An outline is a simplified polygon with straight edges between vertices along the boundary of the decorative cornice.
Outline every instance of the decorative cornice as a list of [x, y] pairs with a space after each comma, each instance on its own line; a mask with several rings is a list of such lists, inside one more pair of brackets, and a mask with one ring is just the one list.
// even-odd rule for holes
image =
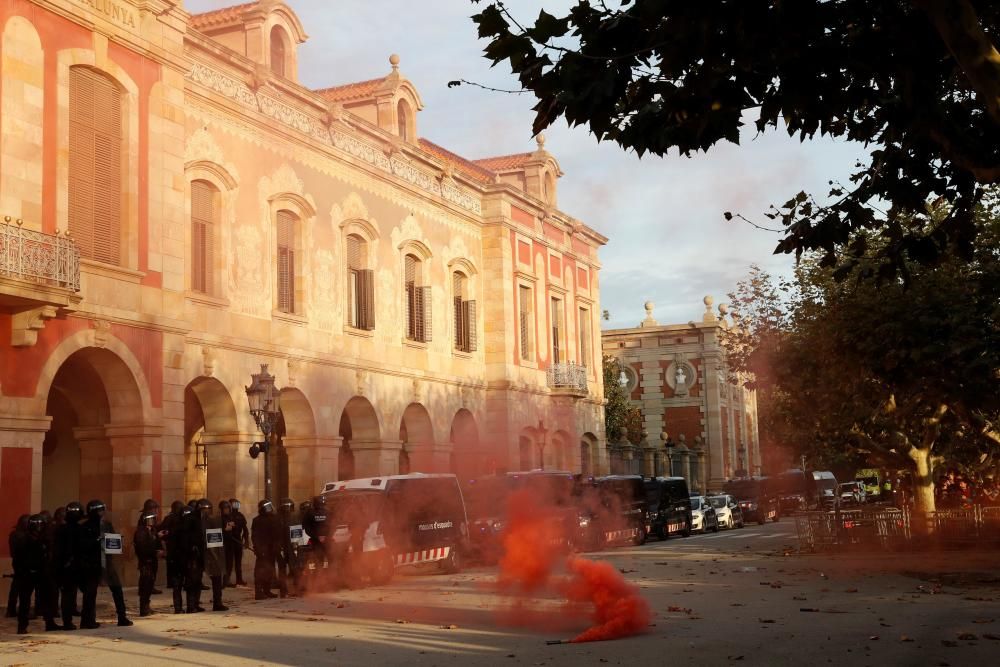
[[439, 174], [431, 170], [421, 168], [409, 162], [399, 153], [386, 154], [384, 146], [362, 140], [337, 128], [337, 123], [331, 125], [329, 115], [310, 115], [266, 94], [268, 86], [261, 86], [255, 91], [243, 81], [214, 69], [202, 63], [195, 63], [187, 76], [188, 80], [204, 86], [235, 102], [248, 110], [260, 113], [284, 125], [364, 162], [386, 173], [392, 174], [413, 186], [428, 192], [477, 215], [482, 215], [482, 201], [480, 196], [456, 184], [439, 180]]

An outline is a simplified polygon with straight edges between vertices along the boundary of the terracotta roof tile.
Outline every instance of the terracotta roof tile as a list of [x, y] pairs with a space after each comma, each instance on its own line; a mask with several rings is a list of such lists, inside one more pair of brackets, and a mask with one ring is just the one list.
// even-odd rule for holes
[[197, 30], [205, 30], [217, 25], [223, 25], [238, 20], [243, 12], [257, 4], [256, 2], [250, 2], [237, 5], [230, 6], [207, 12], [192, 15], [190, 25]]
[[502, 172], [522, 168], [528, 160], [532, 157], [533, 153], [521, 153], [502, 156], [491, 157], [475, 160], [473, 160], [473, 163], [486, 169], [496, 172]]
[[470, 178], [483, 183], [492, 183], [495, 179], [495, 174], [490, 170], [485, 168], [425, 139], [420, 138], [419, 141], [421, 148], [441, 159], [453, 165], [456, 169]]
[[385, 81], [385, 76], [380, 78], [346, 84], [328, 88], [316, 90], [315, 92], [330, 101], [350, 101], [362, 99], [372, 96], [378, 87]]

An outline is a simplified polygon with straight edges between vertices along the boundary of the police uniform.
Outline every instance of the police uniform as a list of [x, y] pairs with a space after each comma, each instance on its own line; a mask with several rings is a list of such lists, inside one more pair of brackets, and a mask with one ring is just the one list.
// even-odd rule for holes
[[162, 545], [156, 531], [156, 517], [154, 513], [145, 513], [141, 518], [133, 538], [134, 551], [136, 555], [139, 574], [138, 593], [139, 597], [140, 615], [144, 617], [153, 614], [150, 605], [150, 598], [153, 593], [159, 553], [162, 549]]
[[230, 499], [228, 502], [230, 506], [232, 526], [228, 529], [224, 528], [224, 546], [226, 565], [225, 581], [227, 586], [234, 585], [229, 583], [234, 570], [236, 575], [235, 586], [246, 586], [243, 575], [242, 566], [243, 549], [249, 547], [250, 535], [247, 519], [240, 511], [240, 502], [236, 499]]
[[203, 563], [204, 571], [210, 577], [213, 599], [212, 611], [228, 611], [228, 607], [223, 604], [222, 594], [223, 588], [223, 576], [225, 565], [224, 546], [210, 547], [208, 541], [208, 530], [222, 529], [223, 517], [212, 516], [212, 504], [206, 499], [201, 499], [198, 504], [201, 523], [201, 537], [203, 545]]
[[32, 593], [37, 591], [37, 599], [41, 604], [40, 611], [44, 617], [46, 630], [62, 630], [61, 626], [55, 624], [49, 599], [51, 595], [49, 588], [51, 583], [46, 572], [47, 563], [49, 559], [48, 546], [44, 532], [44, 520], [39, 514], [29, 517], [27, 529], [12, 540], [12, 562], [18, 595], [17, 614], [17, 634], [26, 634], [30, 615], [30, 605]]
[[274, 584], [276, 563], [281, 547], [281, 522], [275, 514], [273, 504], [268, 500], [261, 500], [258, 506], [259, 514], [253, 520], [251, 527], [251, 537], [256, 558], [254, 569], [255, 600], [277, 597], [270, 590]]

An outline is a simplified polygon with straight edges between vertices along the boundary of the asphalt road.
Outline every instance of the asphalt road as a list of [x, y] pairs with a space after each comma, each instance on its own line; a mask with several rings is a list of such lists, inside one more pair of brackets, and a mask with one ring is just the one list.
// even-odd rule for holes
[[[158, 614], [121, 630], [111, 624], [96, 631], [15, 636], [12, 619], [0, 624], [0, 662], [6, 664], [141, 665], [179, 664], [494, 665], [659, 665], [663, 664], [844, 665], [994, 665], [999, 652], [1000, 622], [1000, 572], [995, 554], [807, 556], [796, 555], [794, 521], [786, 518], [779, 523], [657, 542], [588, 555], [595, 559], [607, 559], [641, 590], [656, 615], [640, 636], [600, 643], [547, 645], [544, 640], [571, 637], [587, 627], [589, 621], [555, 595], [516, 601], [497, 594], [493, 568], [473, 568], [457, 575], [399, 576], [385, 587], [322, 594], [294, 600], [255, 602], [246, 588], [225, 592], [231, 612], [190, 615]], [[111, 622], [111, 606], [104, 591], [99, 615]], [[153, 607], [167, 612], [168, 596], [156, 596]], [[130, 608], [136, 605], [134, 589], [128, 591]]]

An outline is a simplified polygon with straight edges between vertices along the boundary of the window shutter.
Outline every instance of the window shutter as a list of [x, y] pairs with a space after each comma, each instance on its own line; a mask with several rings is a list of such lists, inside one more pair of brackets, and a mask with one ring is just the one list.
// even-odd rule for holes
[[273, 27], [270, 36], [271, 71], [283, 78], [286, 74], [285, 62], [286, 58], [284, 43], [280, 29]]
[[295, 232], [294, 227], [296, 219], [292, 213], [283, 210], [277, 213], [277, 253], [278, 265], [277, 270], [278, 286], [278, 310], [288, 313], [295, 313], [295, 294], [294, 238]]
[[454, 321], [454, 343], [455, 349], [464, 350], [464, 323], [463, 325], [464, 313], [463, 302], [461, 296], [456, 295], [453, 299]]
[[347, 237], [347, 265], [349, 269], [359, 270], [364, 268], [364, 258], [363, 254], [364, 246], [364, 242], [357, 236], [352, 234]]
[[192, 250], [191, 255], [192, 268], [191, 287], [193, 291], [209, 294], [213, 291], [214, 237], [214, 228], [218, 213], [218, 192], [211, 184], [204, 181], [192, 181], [191, 186]]
[[420, 337], [417, 339], [424, 342], [431, 342], [432, 338], [432, 297], [431, 286], [422, 286], [415, 289], [419, 297], [420, 306], [418, 310], [418, 322]]
[[590, 328], [589, 311], [585, 309], [579, 309], [579, 324], [580, 346], [580, 362], [584, 367], [588, 367], [590, 362]]
[[556, 299], [551, 299], [551, 318], [552, 344], [553, 356], [552, 361], [557, 364], [561, 362], [561, 317], [560, 308], [561, 302]]
[[358, 328], [366, 330], [372, 330], [375, 328], [374, 307], [374, 280], [373, 271], [369, 269], [357, 271], [358, 279], [359, 319], [358, 324]]
[[69, 202], [68, 228], [80, 247], [82, 257], [113, 264], [121, 264], [122, 154], [123, 145], [122, 96], [115, 83], [97, 72], [84, 67], [72, 67], [70, 71]]
[[531, 298], [530, 289], [525, 287], [519, 287], [519, 312], [520, 342], [521, 358], [528, 361], [531, 361], [531, 353], [530, 344], [531, 340], [529, 326], [529, 303]]
[[473, 352], [477, 350], [477, 330], [476, 307], [476, 301], [472, 300], [462, 302], [463, 338], [465, 352]]

